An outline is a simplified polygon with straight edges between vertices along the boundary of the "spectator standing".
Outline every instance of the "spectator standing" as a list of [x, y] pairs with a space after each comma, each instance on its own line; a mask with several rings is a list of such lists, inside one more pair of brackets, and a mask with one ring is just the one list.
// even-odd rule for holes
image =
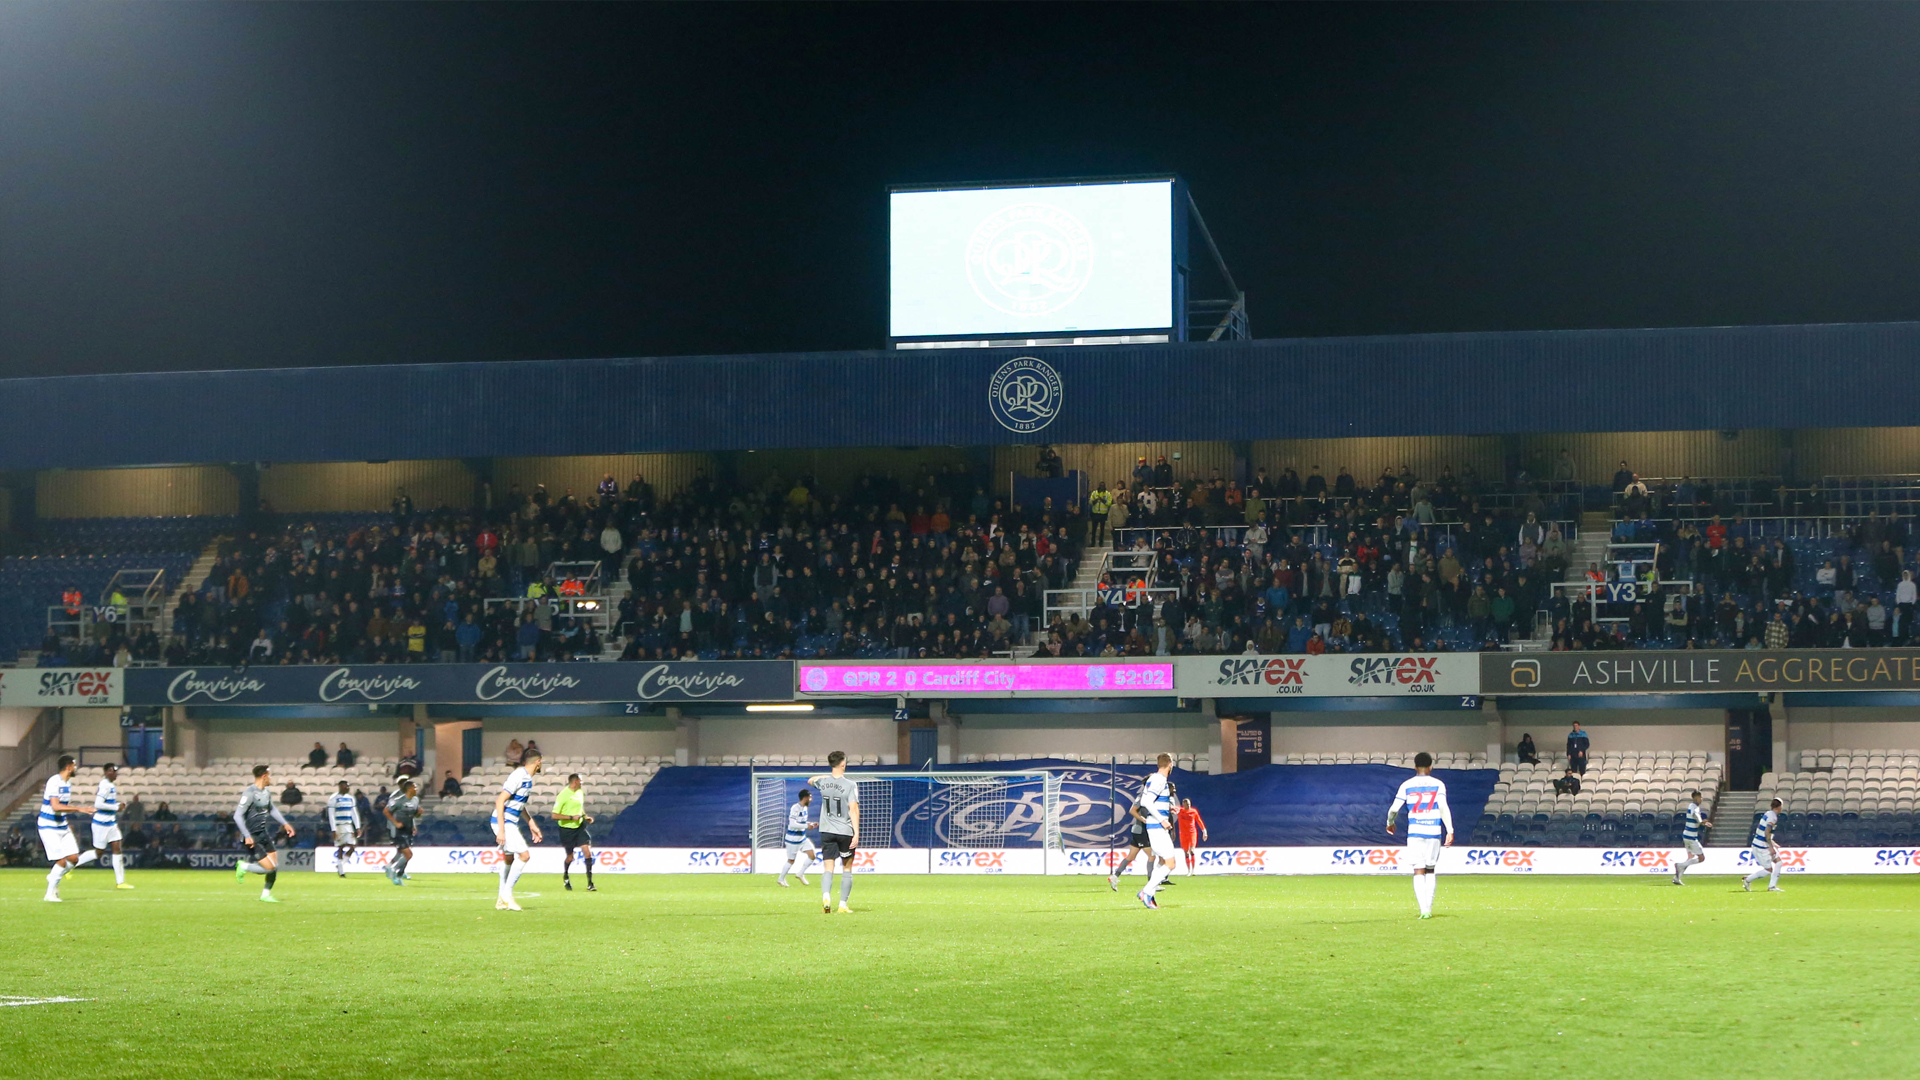
[[1915, 611], [1916, 601], [1920, 599], [1920, 592], [1916, 586], [1913, 571], [1903, 569], [1901, 580], [1896, 586], [1895, 599], [1895, 615], [1892, 626], [1892, 638], [1896, 643], [1904, 640], [1912, 635], [1912, 621]]
[[1104, 480], [1099, 482], [1088, 498], [1088, 505], [1090, 524], [1089, 547], [1100, 547], [1105, 537], [1109, 514], [1114, 502], [1114, 497]]
[[1572, 728], [1567, 738], [1567, 762], [1569, 769], [1583, 776], [1586, 770], [1590, 745], [1589, 736], [1583, 731], [1580, 723], [1576, 721], [1572, 724]]

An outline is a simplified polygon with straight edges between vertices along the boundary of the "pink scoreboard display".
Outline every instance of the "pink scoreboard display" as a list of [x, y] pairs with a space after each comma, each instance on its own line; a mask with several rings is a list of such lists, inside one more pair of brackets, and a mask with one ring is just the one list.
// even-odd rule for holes
[[984, 663], [958, 664], [800, 665], [800, 691], [813, 694], [981, 694], [1031, 692], [1123, 692], [1154, 691], [1171, 692], [1174, 688], [1173, 665], [1164, 663], [1080, 664], [1034, 664]]

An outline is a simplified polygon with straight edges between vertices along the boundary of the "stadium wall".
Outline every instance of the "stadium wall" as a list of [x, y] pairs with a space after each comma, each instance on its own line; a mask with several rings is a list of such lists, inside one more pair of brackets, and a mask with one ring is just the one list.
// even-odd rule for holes
[[261, 472], [260, 497], [272, 510], [289, 513], [362, 512], [389, 510], [397, 489], [403, 486], [418, 508], [472, 507], [476, 488], [474, 473], [461, 461], [442, 459], [402, 461], [275, 464]]
[[70, 749], [86, 746], [120, 746], [124, 744], [124, 736], [119, 724], [120, 708], [64, 708], [63, 713], [62, 745]]
[[605, 474], [611, 473], [623, 489], [636, 473], [653, 487], [657, 500], [668, 498], [685, 489], [698, 475], [717, 475], [716, 459], [710, 454], [613, 454], [560, 457], [501, 458], [493, 462], [493, 497], [499, 506], [516, 483], [529, 495], [543, 482], [555, 498], [569, 488], [581, 499], [591, 494]]
[[1565, 738], [1574, 722], [1579, 722], [1590, 737], [1592, 753], [1632, 750], [1706, 750], [1718, 761], [1724, 756], [1726, 741], [1726, 712], [1722, 709], [1635, 709], [1631, 710], [1527, 709], [1504, 712], [1507, 753], [1512, 753], [1523, 733], [1531, 733], [1542, 754], [1551, 751], [1564, 754]]
[[202, 515], [232, 515], [239, 512], [239, 480], [230, 470], [218, 464], [153, 468], [92, 469], [43, 472], [35, 478], [35, 515], [45, 518], [150, 517]]
[[1217, 719], [1200, 713], [1079, 714], [1065, 713], [978, 713], [961, 716], [954, 736], [956, 757], [967, 754], [1010, 753], [1041, 757], [1062, 753], [1087, 755], [1169, 753], [1207, 755], [1220, 739]]
[[[1452, 713], [1425, 714], [1455, 718], [1444, 722], [1424, 721], [1422, 714], [1355, 712], [1329, 714], [1273, 712], [1271, 716], [1271, 754], [1322, 752], [1402, 752], [1413, 751], [1485, 753], [1488, 749], [1487, 726], [1476, 712], [1472, 723], [1459, 723]], [[1322, 722], [1294, 722], [1293, 716], [1316, 719]], [[1329, 715], [1341, 718], [1335, 723], [1324, 722]]]
[[[370, 461], [844, 447], [1179, 441], [1531, 434], [1542, 430], [1703, 432], [1908, 425], [1920, 411], [1920, 384], [1910, 377], [1920, 354], [1920, 322], [1834, 325], [1537, 332], [1023, 349], [1059, 372], [1061, 389], [1054, 420], [1044, 428], [1016, 435], [994, 418], [986, 390], [1012, 350], [963, 349], [189, 372], [10, 380], [0, 400], [0, 467], [15, 469], [241, 461]], [[104, 397], [141, 401], [145, 407], [106, 426], [93, 422], [93, 404]]]
[[482, 722], [482, 757], [504, 759], [508, 744], [516, 738], [524, 743], [530, 738], [537, 741], [544, 753], [568, 757], [596, 755], [629, 756], [672, 756], [676, 746], [676, 727], [662, 716], [618, 716], [588, 717], [571, 716], [550, 718], [530, 717], [490, 718]]
[[207, 758], [304, 758], [316, 740], [322, 742], [331, 757], [342, 741], [358, 753], [394, 757], [398, 747], [397, 723], [393, 717], [371, 717], [366, 720], [330, 718], [322, 720], [255, 719], [221, 717], [193, 721], [204, 734]]
[[1909, 707], [1858, 707], [1793, 705], [1787, 708], [1787, 748], [1790, 755], [1806, 750], [1827, 748], [1864, 750], [1920, 748], [1920, 709]]
[[779, 716], [706, 717], [699, 720], [699, 752], [711, 761], [722, 755], [798, 754], [823, 756], [836, 749], [855, 755], [874, 755], [889, 763], [898, 759], [899, 749], [898, 729], [888, 702], [886, 714], [867, 717], [810, 716], [801, 720]]

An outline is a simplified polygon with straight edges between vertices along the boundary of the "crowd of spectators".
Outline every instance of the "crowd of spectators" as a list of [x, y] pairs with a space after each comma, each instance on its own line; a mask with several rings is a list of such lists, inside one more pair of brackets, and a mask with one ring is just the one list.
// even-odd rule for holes
[[[1436, 651], [1493, 647], [1532, 634], [1537, 612], [1545, 612], [1555, 649], [1896, 644], [1914, 638], [1906, 531], [1899, 519], [1869, 519], [1815, 582], [1798, 581], [1795, 546], [1740, 519], [1698, 518], [1748, 490], [1689, 481], [1651, 488], [1622, 463], [1612, 482], [1620, 539], [1661, 542], [1636, 602], [1608, 610], [1618, 621], [1597, 620], [1583, 596], [1551, 588], [1566, 575], [1584, 492], [1565, 454], [1531, 462], [1508, 484], [1486, 484], [1469, 469], [1422, 478], [1406, 467], [1363, 480], [1346, 469], [1257, 469], [1244, 487], [1221, 476], [1181, 477], [1164, 457], [1065, 505], [1010, 506], [957, 466], [904, 480], [873, 474], [836, 493], [808, 478], [733, 485], [705, 477], [664, 499], [642, 478], [605, 478], [591, 493], [510, 490], [492, 509], [419, 511], [401, 490], [386, 518], [341, 523], [294, 521], [226, 541], [205, 586], [178, 598], [171, 638], [106, 641], [128, 659], [187, 664], [365, 663], [789, 657], [981, 657], [1027, 645], [1053, 656]], [[1147, 556], [1108, 578], [1090, 611], [1048, 610], [1047, 593], [1071, 584], [1086, 549], [1109, 543]], [[577, 584], [551, 570], [571, 561], [630, 586], [609, 629], [553, 604]], [[1588, 567], [1595, 580], [1617, 580], [1616, 567]], [[1634, 518], [1666, 509], [1677, 518]]]

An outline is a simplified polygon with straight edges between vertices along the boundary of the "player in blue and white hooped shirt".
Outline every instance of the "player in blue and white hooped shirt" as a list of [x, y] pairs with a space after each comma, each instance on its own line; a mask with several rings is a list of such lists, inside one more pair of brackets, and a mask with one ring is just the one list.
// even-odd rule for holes
[[117, 764], [109, 763], [103, 767], [103, 776], [95, 793], [92, 820], [92, 856], [97, 859], [104, 859], [110, 853], [117, 889], [131, 891], [134, 887], [126, 883], [121, 831], [117, 823], [119, 804], [117, 789]]
[[345, 878], [345, 863], [353, 854], [364, 829], [356, 798], [350, 792], [350, 784], [343, 779], [338, 785], [338, 791], [328, 799], [328, 815], [336, 846], [335, 857], [338, 876]]
[[71, 830], [69, 816], [73, 814], [91, 815], [92, 809], [73, 804], [71, 780], [77, 767], [76, 759], [70, 755], [62, 755], [58, 761], [58, 771], [46, 782], [38, 818], [39, 834], [47, 857], [53, 865], [48, 874], [44, 901], [59, 902], [58, 883], [73, 867], [92, 859], [94, 853], [90, 850], [83, 858]]
[[514, 899], [513, 888], [528, 864], [530, 850], [526, 833], [522, 831], [523, 825], [531, 832], [532, 842], [539, 843], [543, 838], [538, 824], [525, 809], [533, 791], [533, 776], [541, 771], [542, 757], [538, 750], [524, 753], [521, 765], [512, 771], [497, 794], [494, 811], [489, 820], [504, 858], [496, 906], [497, 910], [522, 911]]
[[1769, 876], [1768, 891], [1783, 891], [1778, 884], [1780, 871], [1778, 846], [1774, 836], [1783, 806], [1782, 800], [1776, 798], [1771, 801], [1770, 808], [1755, 819], [1749, 850], [1754, 867], [1753, 871], [1743, 879], [1743, 890], [1751, 892], [1751, 883], [1764, 876]]
[[788, 887], [787, 876], [803, 852], [807, 856], [797, 875], [803, 885], [810, 884], [805, 876], [815, 860], [816, 852], [807, 835], [808, 829], [817, 829], [817, 824], [809, 820], [812, 790], [804, 789], [799, 793], [798, 800], [790, 809], [784, 836], [786, 861], [777, 881], [781, 886]]
[[1389, 811], [1386, 828], [1389, 835], [1395, 834], [1397, 817], [1404, 806], [1407, 811], [1407, 850], [1409, 862], [1413, 869], [1413, 886], [1422, 919], [1430, 918], [1437, 882], [1437, 865], [1442, 847], [1453, 845], [1454, 829], [1444, 783], [1431, 775], [1433, 759], [1429, 753], [1421, 752], [1415, 756], [1415, 774], [1400, 785]]
[[1145, 827], [1153, 860], [1148, 884], [1135, 895], [1148, 909], [1158, 909], [1156, 894], [1174, 869], [1177, 850], [1171, 831], [1173, 816], [1173, 798], [1170, 777], [1173, 761], [1170, 754], [1162, 753], [1157, 758], [1158, 770], [1146, 778], [1141, 794], [1131, 809], [1131, 815]]
[[1702, 799], [1702, 792], [1696, 790], [1691, 792], [1691, 804], [1686, 808], [1682, 838], [1687, 854], [1685, 859], [1676, 864], [1673, 881], [1677, 885], [1684, 885], [1683, 874], [1692, 866], [1706, 862], [1703, 847], [1703, 830], [1713, 828], [1713, 822], [1707, 818]]

